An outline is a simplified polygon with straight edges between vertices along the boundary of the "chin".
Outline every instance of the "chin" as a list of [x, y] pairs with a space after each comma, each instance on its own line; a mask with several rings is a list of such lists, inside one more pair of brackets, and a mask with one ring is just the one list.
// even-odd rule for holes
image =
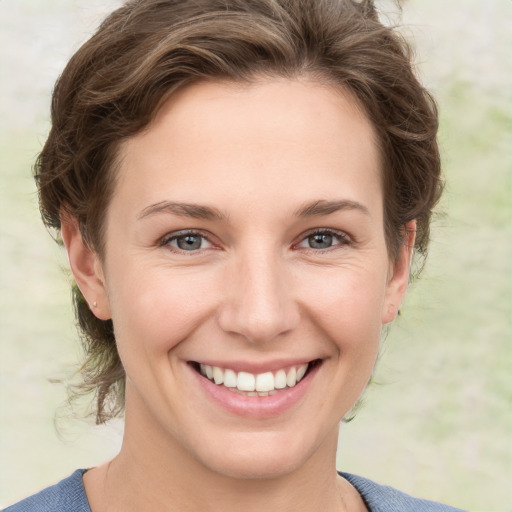
[[[219, 443], [214, 446], [204, 445], [206, 453], [197, 454], [207, 468], [216, 473], [231, 478], [253, 480], [278, 479], [293, 473], [302, 467], [311, 457], [317, 448], [316, 444], [297, 435], [285, 436], [281, 433], [273, 432], [234, 433], [227, 443]], [[333, 450], [337, 449], [334, 445]]]

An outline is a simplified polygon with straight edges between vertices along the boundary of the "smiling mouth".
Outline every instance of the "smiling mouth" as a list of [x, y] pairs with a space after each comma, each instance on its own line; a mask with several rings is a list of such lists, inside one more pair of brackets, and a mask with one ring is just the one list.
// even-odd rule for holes
[[230, 391], [248, 396], [258, 396], [263, 397], [275, 395], [283, 391], [294, 387], [310, 373], [313, 368], [321, 364], [321, 359], [316, 359], [305, 364], [292, 366], [272, 372], [267, 372], [256, 374], [242, 371], [238, 372], [228, 368], [223, 368], [216, 366], [212, 366], [196, 362], [190, 362], [191, 366], [202, 376], [219, 386], [224, 387]]

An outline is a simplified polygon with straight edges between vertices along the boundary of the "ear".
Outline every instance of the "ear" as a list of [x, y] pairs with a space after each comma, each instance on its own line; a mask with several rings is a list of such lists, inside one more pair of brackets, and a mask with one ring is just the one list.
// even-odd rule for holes
[[111, 318], [110, 310], [102, 264], [98, 254], [89, 247], [84, 241], [76, 219], [68, 214], [63, 214], [61, 217], [61, 234], [67, 252], [69, 264], [76, 283], [94, 315], [101, 320], [107, 320]]
[[402, 246], [400, 248], [396, 260], [390, 262], [389, 273], [384, 304], [382, 314], [382, 323], [386, 324], [391, 322], [395, 319], [408, 287], [411, 264], [413, 254], [416, 232], [416, 220], [412, 220], [405, 225], [405, 234]]

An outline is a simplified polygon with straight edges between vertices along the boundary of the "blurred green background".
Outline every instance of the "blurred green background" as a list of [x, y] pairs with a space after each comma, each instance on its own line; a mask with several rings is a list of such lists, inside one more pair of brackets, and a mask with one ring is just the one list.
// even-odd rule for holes
[[[441, 112], [441, 135], [447, 190], [433, 229], [430, 257], [422, 278], [412, 285], [401, 316], [389, 331], [372, 388], [354, 421], [341, 427], [338, 463], [343, 470], [359, 473], [410, 493], [477, 511], [512, 511], [512, 336], [511, 293], [512, 239], [511, 233], [512, 105], [512, 2], [505, 0], [403, 0], [404, 33], [417, 47], [417, 66], [424, 82], [437, 96]], [[55, 428], [55, 417], [67, 414], [61, 407], [66, 397], [64, 386], [49, 381], [68, 376], [76, 366], [80, 352], [73, 324], [65, 256], [45, 232], [38, 215], [36, 196], [30, 169], [47, 133], [50, 90], [65, 62], [118, 1], [101, 0], [4, 0], [0, 1], [0, 377], [0, 508], [68, 475], [74, 468], [93, 466], [117, 453], [123, 431], [120, 422], [101, 428], [83, 420], [61, 418]], [[392, 23], [397, 20], [396, 8], [384, 3]]]

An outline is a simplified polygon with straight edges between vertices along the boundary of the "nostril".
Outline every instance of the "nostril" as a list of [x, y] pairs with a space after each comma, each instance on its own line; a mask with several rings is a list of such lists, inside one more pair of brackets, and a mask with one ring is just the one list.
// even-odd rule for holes
[[290, 287], [285, 284], [279, 276], [277, 271], [269, 272], [266, 268], [273, 265], [270, 261], [266, 267], [262, 269], [262, 260], [253, 266], [261, 270], [256, 274], [254, 269], [241, 272], [235, 281], [235, 285], [228, 287], [226, 299], [217, 311], [217, 322], [222, 331], [241, 336], [251, 343], [260, 344], [273, 341], [278, 337], [289, 333], [295, 329], [300, 322], [300, 315], [297, 303], [290, 294]]

